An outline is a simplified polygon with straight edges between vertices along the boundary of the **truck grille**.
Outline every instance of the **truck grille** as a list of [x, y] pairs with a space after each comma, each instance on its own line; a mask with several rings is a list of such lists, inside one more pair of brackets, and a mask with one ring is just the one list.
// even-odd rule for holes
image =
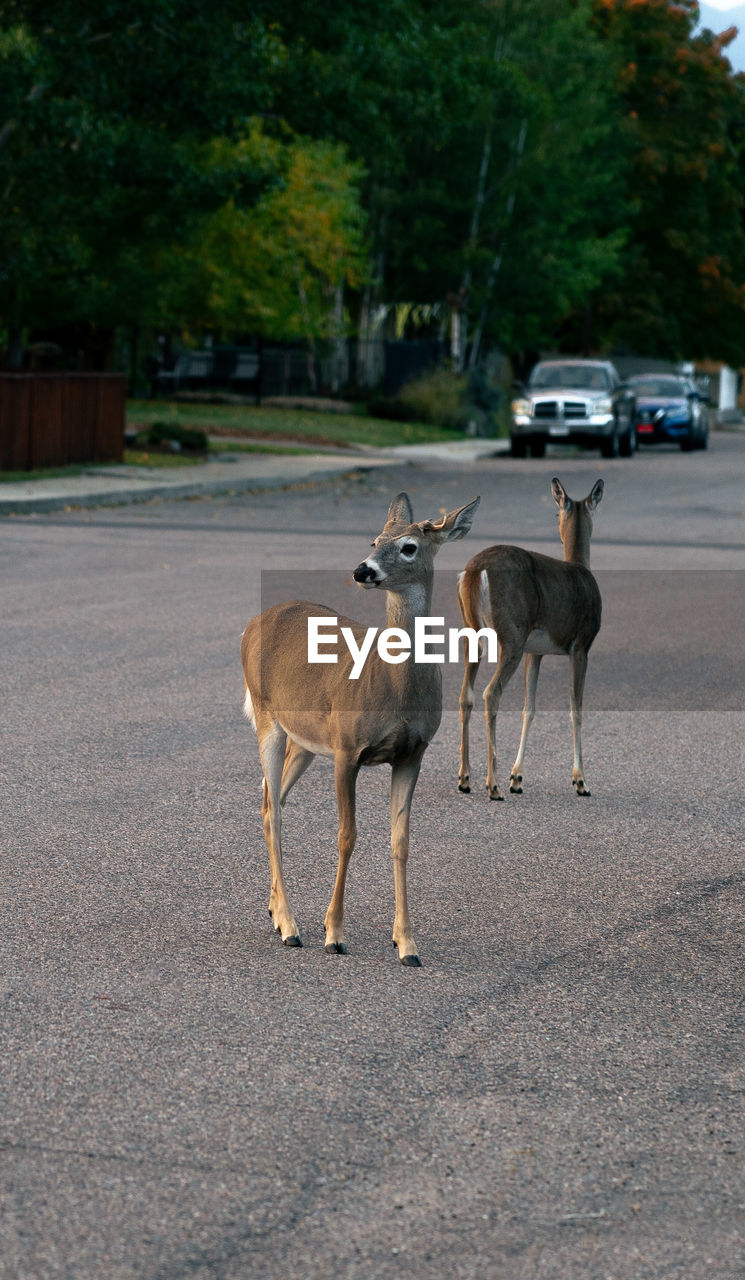
[[587, 417], [587, 407], [584, 402], [566, 401], [543, 401], [535, 404], [534, 411], [534, 419], [550, 419], [560, 417], [578, 419], [583, 419]]

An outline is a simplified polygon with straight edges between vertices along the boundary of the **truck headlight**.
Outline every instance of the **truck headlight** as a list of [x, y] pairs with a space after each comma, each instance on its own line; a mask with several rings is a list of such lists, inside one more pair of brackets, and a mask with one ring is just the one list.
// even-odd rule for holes
[[609, 398], [602, 398], [593, 402], [592, 408], [592, 412], [596, 414], [609, 414], [613, 412], [613, 401]]
[[512, 401], [511, 406], [512, 413], [516, 416], [531, 416], [531, 402], [526, 399], [516, 399]]

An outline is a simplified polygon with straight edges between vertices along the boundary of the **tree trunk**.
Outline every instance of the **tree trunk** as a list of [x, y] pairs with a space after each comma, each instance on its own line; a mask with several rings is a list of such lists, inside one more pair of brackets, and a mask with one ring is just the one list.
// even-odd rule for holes
[[[487, 318], [492, 291], [502, 262], [502, 249], [500, 245], [495, 251], [487, 278], [481, 310], [471, 346], [468, 363], [469, 370], [475, 368], [477, 362]], [[515, 147], [515, 159], [513, 176], [519, 171], [523, 155], [527, 133], [527, 119], [522, 119]], [[514, 185], [508, 196], [506, 204], [506, 226], [508, 226], [513, 214], [516, 198]]]
[[308, 379], [311, 391], [314, 395], [317, 390], [316, 361], [315, 354], [315, 340], [312, 331], [307, 295], [299, 269], [296, 269], [298, 291], [305, 323], [308, 346], [307, 359]]
[[[486, 196], [486, 184], [491, 158], [493, 122], [491, 117], [488, 121], [485, 133], [478, 179], [466, 251], [466, 265], [461, 281], [459, 295], [462, 300], [463, 315], [454, 321], [458, 334], [459, 357], [452, 355], [456, 372], [462, 372], [465, 366], [467, 339], [469, 298], [472, 280], [472, 261], [478, 242], [481, 218]], [[495, 44], [493, 60], [496, 65], [500, 62], [503, 54], [505, 39], [505, 33], [503, 28], [499, 33]]]
[[331, 389], [334, 394], [338, 393], [342, 385], [348, 381], [348, 355], [346, 339], [344, 331], [344, 292], [343, 285], [339, 284], [335, 290], [332, 327], [333, 331], [334, 342], [331, 377]]

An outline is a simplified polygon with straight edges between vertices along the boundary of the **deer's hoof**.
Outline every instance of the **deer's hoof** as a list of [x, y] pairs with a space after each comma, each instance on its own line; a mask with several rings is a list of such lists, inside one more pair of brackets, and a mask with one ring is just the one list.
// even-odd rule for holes
[[522, 784], [523, 779], [522, 775], [512, 775], [510, 779], [510, 785], [509, 789], [512, 794], [522, 794], [523, 789]]
[[462, 783], [460, 781], [458, 784], [458, 789], [461, 793], [466, 794], [470, 794], [471, 790], [469, 783], [467, 781]]
[[419, 956], [415, 954], [411, 954], [401, 957], [401, 964], [405, 967], [421, 967], [421, 962]]
[[289, 935], [283, 939], [283, 945], [287, 947], [302, 947], [302, 943], [301, 938], [297, 935]]
[[489, 795], [489, 799], [493, 801], [503, 801], [504, 797], [497, 788], [487, 788]]
[[578, 796], [590, 796], [592, 792], [587, 788], [583, 779], [576, 780], [573, 780], [573, 786]]
[[345, 943], [341, 942], [330, 942], [325, 945], [325, 951], [329, 954], [347, 954], [347, 947]]

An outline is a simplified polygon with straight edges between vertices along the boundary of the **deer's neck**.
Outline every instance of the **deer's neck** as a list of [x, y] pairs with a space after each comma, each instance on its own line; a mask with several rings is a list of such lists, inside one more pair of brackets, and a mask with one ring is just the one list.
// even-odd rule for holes
[[432, 596], [432, 579], [413, 586], [400, 593], [386, 592], [387, 627], [398, 627], [408, 633], [413, 643], [415, 618], [422, 616], [429, 616]]
[[441, 671], [437, 665], [416, 662], [414, 653], [415, 621], [417, 617], [430, 616], [433, 584], [431, 575], [427, 581], [400, 593], [387, 592], [387, 626], [401, 628], [410, 637], [411, 649], [408, 660], [388, 667], [388, 680], [400, 712], [407, 721], [418, 726], [417, 731], [427, 741], [431, 738], [439, 725], [441, 713]]
[[564, 556], [564, 561], [590, 567], [590, 535], [591, 531], [586, 522], [582, 520], [573, 520], [565, 525], [561, 532]]

